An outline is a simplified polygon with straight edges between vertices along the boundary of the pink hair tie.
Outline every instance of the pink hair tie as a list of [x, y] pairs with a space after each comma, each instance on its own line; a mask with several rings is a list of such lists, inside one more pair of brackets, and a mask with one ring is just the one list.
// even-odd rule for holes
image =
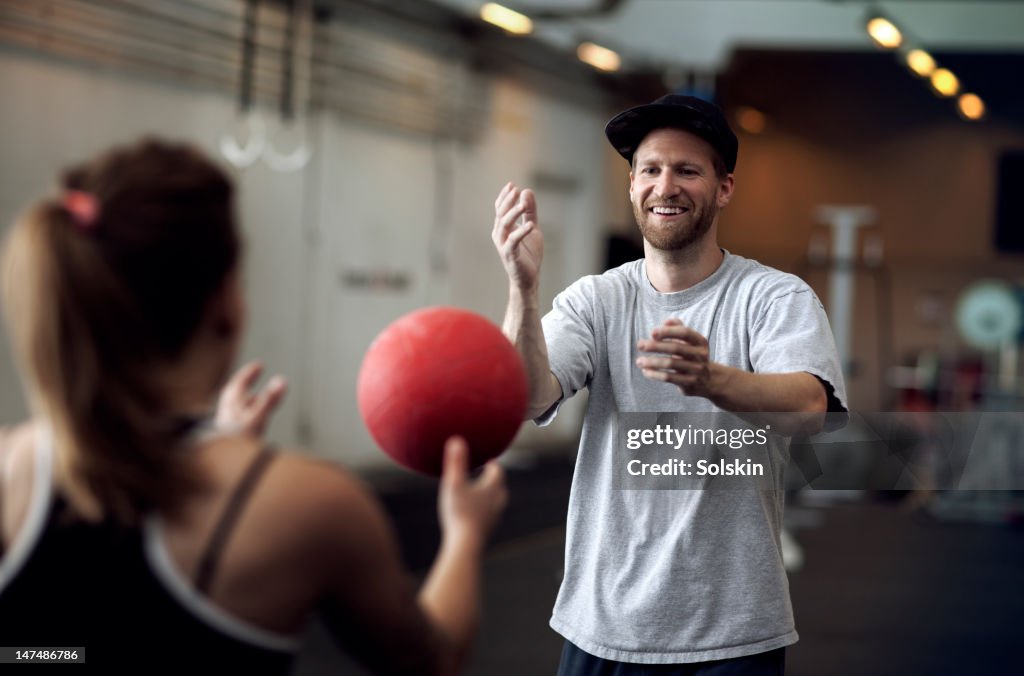
[[71, 216], [74, 223], [79, 229], [87, 231], [93, 230], [98, 220], [99, 206], [97, 199], [92, 194], [78, 190], [69, 190], [64, 193], [62, 201], [63, 207]]

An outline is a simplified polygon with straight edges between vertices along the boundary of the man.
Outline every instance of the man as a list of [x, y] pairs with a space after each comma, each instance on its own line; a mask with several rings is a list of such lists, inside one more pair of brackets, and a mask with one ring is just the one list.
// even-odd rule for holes
[[525, 358], [531, 384], [529, 416], [543, 426], [553, 419], [561, 402], [587, 386], [589, 397], [570, 498], [564, 575], [550, 625], [566, 638], [559, 674], [640, 674], [646, 665], [659, 664], [659, 674], [781, 674], [784, 666], [784, 648], [797, 640], [779, 542], [783, 510], [782, 473], [789, 451], [771, 456], [773, 491], [623, 490], [617, 486], [615, 423], [620, 412], [709, 413], [723, 410], [740, 414], [787, 413], [783, 421], [818, 424], [826, 411], [846, 411], [844, 384], [827, 318], [813, 291], [801, 280], [720, 249], [717, 242], [719, 212], [732, 198], [738, 141], [717, 106], [693, 97], [668, 95], [615, 116], [604, 130], [613, 147], [631, 164], [629, 194], [644, 243], [644, 258], [596, 276], [583, 277], [560, 294], [542, 321], [537, 288], [544, 246], [533, 193], [509, 183], [498, 195], [492, 237], [510, 280], [510, 298], [503, 329]]

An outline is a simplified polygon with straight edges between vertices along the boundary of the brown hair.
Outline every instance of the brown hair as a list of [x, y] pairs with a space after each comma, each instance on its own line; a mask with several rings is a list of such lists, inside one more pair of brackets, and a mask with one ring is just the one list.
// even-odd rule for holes
[[[63, 174], [60, 187], [62, 196], [37, 202], [14, 224], [3, 251], [3, 290], [8, 323], [33, 408], [50, 423], [58, 456], [58, 479], [72, 504], [86, 517], [108, 516], [133, 523], [151, 509], [172, 510], [185, 489], [196, 483], [170, 451], [179, 439], [180, 420], [154, 374], [180, 356], [199, 326], [211, 301], [237, 263], [240, 246], [234, 215], [232, 182], [219, 168], [190, 146], [146, 139], [132, 146], [117, 148]], [[94, 201], [95, 215], [86, 222], [65, 198], [68, 193]]]

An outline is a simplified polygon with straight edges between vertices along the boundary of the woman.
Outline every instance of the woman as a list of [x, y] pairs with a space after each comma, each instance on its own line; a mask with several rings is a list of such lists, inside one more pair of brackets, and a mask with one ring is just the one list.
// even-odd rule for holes
[[438, 557], [417, 596], [401, 565], [395, 539], [380, 506], [357, 480], [330, 464], [267, 448], [252, 435], [208, 432], [202, 423], [235, 357], [245, 317], [238, 268], [240, 253], [230, 180], [202, 155], [186, 146], [150, 140], [108, 153], [64, 175], [59, 196], [35, 203], [11, 230], [2, 256], [5, 311], [34, 421], [10, 434], [0, 455], [0, 641], [4, 646], [77, 648], [95, 672], [180, 673], [187, 669], [229, 668], [232, 673], [287, 673], [303, 625], [318, 610], [337, 640], [374, 672], [410, 674], [452, 673], [458, 669], [476, 627], [480, 559], [484, 542], [507, 500], [501, 470], [492, 463], [475, 482], [467, 478], [467, 447], [457, 438], [448, 442], [438, 507], [443, 535]]

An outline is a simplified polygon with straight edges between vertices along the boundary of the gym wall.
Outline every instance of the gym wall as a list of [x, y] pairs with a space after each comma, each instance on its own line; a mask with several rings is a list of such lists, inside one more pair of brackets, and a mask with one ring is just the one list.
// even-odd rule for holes
[[[828, 251], [831, 230], [816, 219], [815, 208], [822, 204], [872, 205], [877, 215], [874, 224], [860, 229], [852, 340], [853, 370], [846, 384], [852, 405], [859, 410], [885, 410], [893, 404], [894, 392], [887, 385], [890, 367], [926, 350], [956, 358], [970, 354], [958, 335], [953, 319], [958, 296], [969, 283], [987, 277], [1024, 281], [1024, 258], [995, 246], [999, 159], [1007, 150], [1024, 148], [1019, 102], [1001, 100], [981, 123], [961, 120], [952, 101], [939, 99], [887, 54], [739, 49], [719, 88], [727, 105], [754, 105], [768, 115], [768, 128], [759, 135], [738, 130], [740, 145], [734, 198], [721, 217], [720, 242], [727, 248], [805, 277], [828, 307], [829, 269], [808, 263], [809, 242], [818, 237]], [[863, 254], [868, 239], [882, 242], [882, 267], [871, 268]], [[999, 72], [989, 73], [978, 67], [963, 72], [999, 77]], [[954, 62], [958, 55], [946, 55], [942, 61]]]
[[[605, 165], [601, 131], [609, 110], [542, 91], [514, 77], [480, 73], [479, 89], [486, 118], [480, 136], [466, 139], [373, 123], [335, 110], [316, 113], [309, 120], [316, 155], [300, 173], [277, 173], [261, 163], [237, 172], [240, 215], [247, 240], [245, 284], [249, 303], [249, 329], [241, 357], [262, 359], [271, 371], [284, 373], [292, 387], [268, 434], [278, 443], [307, 445], [316, 452], [360, 469], [390, 466], [363, 428], [355, 403], [355, 381], [362, 355], [375, 334], [405, 311], [432, 304], [456, 304], [500, 321], [508, 291], [490, 238], [494, 197], [507, 180], [537, 187], [548, 242], [544, 300], [570, 281], [598, 269], [603, 238]], [[191, 141], [217, 157], [217, 142], [234, 117], [235, 103], [231, 95], [44, 56], [16, 48], [0, 47], [0, 147], [4, 148], [0, 186], [0, 220], [5, 230], [26, 201], [50, 189], [57, 170], [115, 143], [129, 142], [146, 132]], [[26, 410], [4, 337], [0, 362], [0, 421], [21, 420]], [[578, 403], [545, 438], [555, 447], [570, 446], [577, 429]]]

